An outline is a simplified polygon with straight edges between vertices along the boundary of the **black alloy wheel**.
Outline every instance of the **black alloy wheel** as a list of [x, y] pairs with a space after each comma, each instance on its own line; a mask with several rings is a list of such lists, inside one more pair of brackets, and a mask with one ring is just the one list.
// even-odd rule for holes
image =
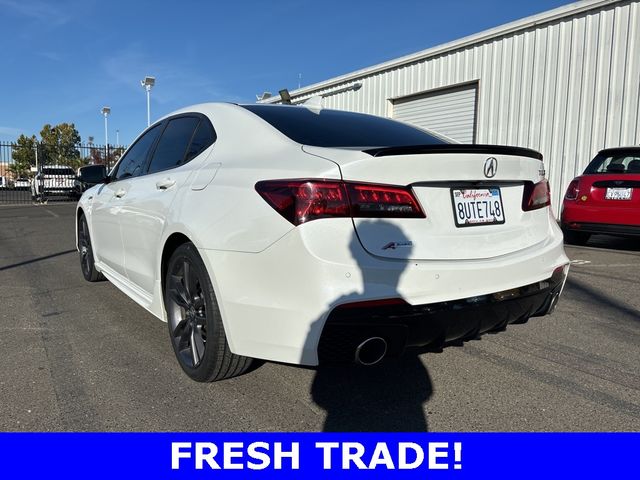
[[229, 348], [215, 294], [204, 264], [194, 245], [190, 243], [186, 243], [176, 248], [167, 265], [164, 289], [164, 299], [170, 337], [175, 354], [181, 367], [189, 377], [196, 381], [207, 382], [225, 379], [242, 374], [251, 367], [253, 359], [233, 354]]
[[172, 271], [168, 278], [168, 290], [173, 343], [177, 354], [184, 365], [193, 369], [199, 366], [204, 356], [207, 339], [207, 315], [205, 303], [203, 296], [201, 281], [188, 258], [184, 257], [181, 262], [176, 262]]
[[78, 247], [80, 256], [81, 270], [86, 281], [95, 282], [103, 280], [104, 276], [96, 269], [94, 259], [90, 235], [88, 225], [85, 217], [83, 214], [78, 221]]

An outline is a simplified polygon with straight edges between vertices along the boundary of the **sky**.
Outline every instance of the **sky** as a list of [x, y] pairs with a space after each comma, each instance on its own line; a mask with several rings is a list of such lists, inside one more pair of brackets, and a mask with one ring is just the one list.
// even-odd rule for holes
[[121, 145], [129, 144], [146, 126], [146, 97], [140, 81], [145, 75], [156, 76], [156, 84], [151, 93], [151, 115], [153, 120], [185, 106], [208, 101], [255, 103], [257, 94], [267, 91], [277, 93], [281, 88], [297, 89], [301, 73], [301, 85], [305, 86], [415, 52], [570, 3], [562, 0], [338, 0], [310, 1], [302, 0], [264, 1], [224, 0], [197, 1], [43, 0], [0, 0], [0, 141], [13, 141], [21, 134], [38, 134], [44, 124], [75, 123], [84, 143], [92, 135], [95, 143], [104, 143], [104, 120], [100, 112], [103, 105], [112, 107], [108, 122], [110, 143], [115, 143], [117, 129]]

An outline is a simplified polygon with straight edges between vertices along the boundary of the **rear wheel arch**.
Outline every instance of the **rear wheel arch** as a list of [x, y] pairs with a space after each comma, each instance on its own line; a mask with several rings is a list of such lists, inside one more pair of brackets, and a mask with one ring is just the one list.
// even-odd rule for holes
[[186, 243], [192, 242], [185, 234], [178, 232], [170, 234], [166, 240], [163, 247], [160, 264], [160, 275], [162, 290], [164, 292], [167, 268], [168, 262], [172, 255], [178, 247]]
[[[169, 261], [176, 250], [182, 245], [189, 243], [193, 244], [198, 251], [198, 248], [195, 242], [185, 234], [181, 232], [174, 232], [167, 237], [163, 247], [159, 266], [161, 295], [162, 307], [166, 316], [165, 319], [169, 318], [164, 306], [164, 295], [166, 284], [166, 278]], [[229, 343], [233, 349], [233, 338], [232, 327], [229, 323], [227, 317], [224, 312], [224, 307], [222, 303], [221, 296], [215, 273], [211, 270], [211, 266], [207, 265], [203, 258], [209, 279], [212, 285], [213, 290], [218, 302], [218, 306]]]
[[[191, 240], [183, 233], [173, 233], [166, 239], [162, 254], [161, 266], [163, 306], [167, 316], [168, 327], [173, 348], [180, 365], [188, 376], [197, 381], [215, 381], [239, 375], [261, 365], [251, 358], [232, 353], [214, 285], [213, 279], [204, 260]], [[193, 351], [204, 350], [198, 361], [186, 362], [184, 355], [186, 338], [188, 338], [187, 325], [191, 330], [188, 349], [196, 357]], [[205, 335], [199, 334], [201, 348], [193, 347], [196, 340], [195, 332], [200, 331], [196, 309], [204, 309]], [[181, 300], [176, 300], [176, 293], [181, 291], [177, 285], [182, 285], [183, 294], [177, 293]], [[183, 261], [185, 266], [181, 274], [180, 267]], [[177, 277], [179, 283], [173, 283]], [[187, 271], [186, 264], [191, 266]], [[189, 306], [180, 303], [185, 301]], [[170, 272], [172, 280], [168, 279]], [[205, 303], [201, 302], [206, 297]]]
[[82, 217], [86, 217], [86, 215], [81, 207], [79, 207], [76, 211], [76, 224], [75, 222], [76, 228], [76, 249], [79, 249], [79, 241], [77, 233], [80, 225], [80, 221]]

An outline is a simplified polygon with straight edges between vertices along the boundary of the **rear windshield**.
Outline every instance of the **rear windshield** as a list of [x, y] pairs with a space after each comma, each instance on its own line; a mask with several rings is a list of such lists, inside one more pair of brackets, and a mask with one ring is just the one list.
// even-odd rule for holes
[[399, 122], [377, 116], [334, 110], [325, 110], [316, 111], [303, 107], [298, 106], [242, 105], [248, 110], [257, 115], [295, 142], [305, 145], [324, 147], [392, 147], [443, 144], [448, 142], [424, 131]]
[[586, 169], [584, 174], [612, 174], [629, 173], [640, 174], [640, 150], [627, 150], [629, 151], [602, 152], [597, 155], [590, 163]]
[[63, 175], [67, 176], [70, 175], [75, 176], [75, 173], [73, 169], [69, 167], [70, 168], [50, 168], [44, 167], [42, 171], [44, 175]]

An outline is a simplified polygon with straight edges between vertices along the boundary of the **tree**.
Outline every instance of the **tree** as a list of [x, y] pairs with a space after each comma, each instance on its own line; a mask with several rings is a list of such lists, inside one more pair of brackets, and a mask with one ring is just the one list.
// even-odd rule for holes
[[14, 178], [18, 178], [28, 176], [31, 167], [35, 165], [36, 161], [35, 149], [37, 144], [37, 140], [35, 136], [28, 137], [22, 134], [12, 146], [12, 155], [13, 163], [8, 167], [9, 171], [13, 173]]
[[73, 123], [61, 123], [54, 127], [49, 124], [45, 124], [40, 132], [41, 138], [41, 148], [42, 162], [49, 164], [68, 165], [75, 169], [82, 165], [81, 155], [77, 147], [81, 140], [81, 138]]
[[117, 163], [125, 149], [122, 147], [115, 147], [109, 146], [109, 155], [105, 158], [105, 154], [104, 147], [92, 147], [90, 150], [90, 155], [86, 162], [93, 164], [103, 164], [110, 168]]
[[101, 148], [97, 147], [90, 147], [90, 154], [89, 163], [92, 164], [100, 165], [104, 164], [104, 158], [103, 151]]

